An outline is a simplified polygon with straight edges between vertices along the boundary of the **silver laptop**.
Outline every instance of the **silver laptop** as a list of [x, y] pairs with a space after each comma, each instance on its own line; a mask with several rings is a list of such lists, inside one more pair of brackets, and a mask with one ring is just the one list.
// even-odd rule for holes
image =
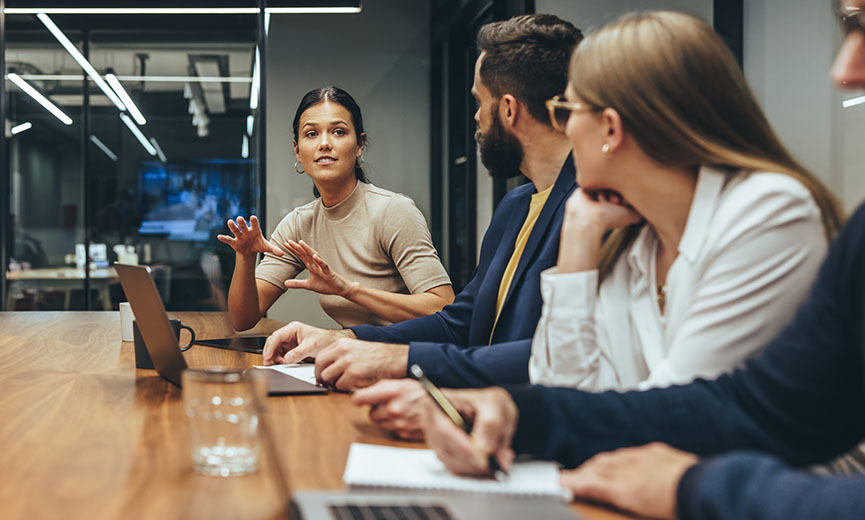
[[[179, 342], [174, 333], [148, 266], [130, 265], [114, 263], [126, 296], [129, 301], [146, 346], [158, 374], [177, 386], [181, 386], [181, 372], [188, 367], [179, 348]], [[263, 370], [267, 378], [268, 394], [273, 395], [304, 394], [328, 394], [328, 389], [301, 380], [273, 370]]]
[[387, 494], [352, 492], [343, 493], [327, 492], [305, 492], [294, 492], [290, 515], [299, 520], [409, 519], [414, 520], [523, 520], [533, 518], [549, 520], [574, 520], [579, 518], [567, 505], [558, 499], [465, 493], [427, 494], [420, 492], [408, 492], [397, 494]]

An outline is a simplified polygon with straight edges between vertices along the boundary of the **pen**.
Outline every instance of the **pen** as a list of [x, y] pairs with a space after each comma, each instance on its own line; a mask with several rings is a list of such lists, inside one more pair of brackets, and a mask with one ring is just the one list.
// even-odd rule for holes
[[[471, 431], [471, 427], [458, 411], [435, 385], [427, 378], [419, 365], [413, 364], [410, 368], [411, 375], [420, 382], [424, 389], [439, 407], [451, 420], [456, 426], [460, 428], [468, 435]], [[499, 465], [495, 458], [494, 454], [490, 454], [488, 458], [488, 465], [494, 476], [499, 480], [501, 475], [506, 477], [509, 476], [507, 471]]]

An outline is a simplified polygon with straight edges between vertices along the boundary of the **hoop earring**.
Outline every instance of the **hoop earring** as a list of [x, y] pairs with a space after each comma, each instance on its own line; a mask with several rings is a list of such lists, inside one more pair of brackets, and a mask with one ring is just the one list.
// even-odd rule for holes
[[300, 165], [299, 161], [296, 161], [294, 167], [296, 173], [300, 175], [303, 175], [305, 172]]
[[606, 154], [608, 153], [610, 149], [610, 145], [608, 144], [604, 144], [601, 148], [602, 153]]
[[363, 167], [364, 163], [364, 161], [363, 156], [361, 156], [356, 159], [356, 163], [358, 167]]

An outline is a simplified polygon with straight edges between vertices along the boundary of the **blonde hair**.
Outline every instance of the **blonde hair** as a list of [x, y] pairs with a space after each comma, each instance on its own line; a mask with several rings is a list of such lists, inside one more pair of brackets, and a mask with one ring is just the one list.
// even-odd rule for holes
[[[841, 228], [844, 217], [837, 200], [817, 178], [794, 160], [773, 131], [749, 87], [740, 68], [725, 43], [705, 22], [688, 15], [667, 10], [627, 15], [591, 34], [575, 49], [570, 63], [569, 81], [576, 94], [595, 109], [612, 108], [619, 113], [624, 127], [648, 156], [666, 166], [697, 169], [701, 165], [712, 165], [733, 174], [740, 170], [776, 172], [792, 176], [809, 190], [820, 210], [827, 239], [831, 240]], [[641, 224], [615, 230], [602, 247], [599, 271], [601, 280], [610, 273], [619, 257], [637, 236]]]

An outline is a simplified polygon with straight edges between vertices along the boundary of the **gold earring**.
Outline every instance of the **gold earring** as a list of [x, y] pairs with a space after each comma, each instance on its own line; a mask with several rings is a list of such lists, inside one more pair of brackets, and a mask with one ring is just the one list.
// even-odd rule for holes
[[608, 144], [604, 144], [601, 149], [602, 153], [606, 154], [607, 153], [608, 153], [610, 149], [610, 145]]

